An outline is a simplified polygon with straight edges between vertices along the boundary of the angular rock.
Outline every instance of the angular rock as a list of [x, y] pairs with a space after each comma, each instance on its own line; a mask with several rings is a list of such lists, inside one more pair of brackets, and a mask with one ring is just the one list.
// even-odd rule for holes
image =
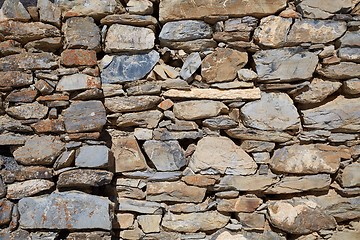
[[[13, 209], [14, 205], [13, 203], [5, 199], [1, 199], [0, 202], [0, 226], [6, 225], [10, 223]], [[0, 236], [1, 238], [1, 234]]]
[[263, 191], [269, 187], [270, 186], [278, 182], [277, 175], [272, 174], [270, 175], [262, 175], [240, 176], [235, 176], [227, 175], [225, 176], [221, 179], [219, 184], [215, 186], [216, 188], [221, 189], [227, 189], [231, 190], [232, 189], [240, 191]]
[[27, 43], [24, 47], [29, 51], [39, 50], [47, 52], [55, 52], [62, 47], [62, 38], [60, 37], [55, 37], [53, 38], [43, 38], [38, 40], [32, 41]]
[[273, 14], [286, 6], [286, 0], [277, 0], [270, 2], [263, 0], [258, 0], [250, 4], [249, 2], [242, 0], [238, 0], [224, 3], [220, 1], [212, 2], [212, 4], [205, 0], [195, 1], [187, 0], [179, 2], [175, 0], [167, 0], [161, 1], [160, 8], [160, 21], [163, 22], [182, 19], [201, 19], [205, 17], [213, 15], [224, 16], [238, 17], [245, 16], [253, 16], [260, 17]]
[[2, 198], [6, 196], [6, 187], [1, 177], [0, 180], [0, 198]]
[[33, 78], [32, 74], [28, 72], [14, 71], [8, 71], [4, 72], [0, 72], [0, 87], [22, 87], [30, 85], [33, 83]]
[[76, 170], [72, 170], [64, 172], [60, 174], [57, 183], [57, 187], [60, 188], [79, 188], [94, 187], [98, 187], [110, 184], [111, 181], [113, 176], [113, 173], [107, 171], [101, 170], [79, 169], [74, 169]]
[[360, 236], [360, 232], [358, 231], [352, 231], [344, 230], [346, 231], [336, 232], [334, 233], [330, 239], [331, 240], [339, 240], [343, 239], [354, 240], [358, 239]]
[[0, 56], [2, 57], [10, 55], [15, 54], [21, 53], [22, 49], [21, 46], [22, 45], [14, 40], [8, 40], [0, 43]]
[[40, 20], [43, 22], [49, 23], [54, 25], [58, 27], [60, 27], [61, 23], [61, 9], [55, 4], [48, 0], [38, 0], [37, 2], [37, 6], [39, 9]]
[[102, 127], [106, 124], [106, 112], [103, 104], [99, 101], [91, 100], [93, 101], [77, 102], [73, 102], [70, 107], [63, 111], [63, 115], [66, 131], [69, 133], [73, 133], [95, 131], [101, 131]]
[[296, 47], [292, 48], [286, 48], [270, 50], [262, 50], [255, 53], [253, 57], [256, 65], [256, 69], [259, 77], [259, 81], [267, 81], [271, 80], [283, 82], [284, 81], [294, 81], [298, 80], [309, 79], [312, 77], [316, 67], [318, 63], [318, 58], [316, 54], [311, 52], [308, 52], [304, 49], [300, 47]]
[[14, 21], [6, 21], [0, 23], [0, 33], [4, 35], [6, 40], [11, 39], [15, 40], [23, 44], [32, 41], [50, 37], [61, 37], [59, 29], [51, 25], [39, 22], [26, 23]]
[[31, 124], [31, 126], [37, 134], [38, 133], [60, 133], [65, 132], [65, 128], [64, 123], [62, 119], [44, 119], [46, 120], [41, 120], [33, 124]]
[[151, 1], [147, 0], [129, 0], [127, 3], [127, 8], [126, 8], [129, 12], [130, 13], [137, 14], [141, 14], [145, 15], [146, 14], [150, 14], [150, 16], [153, 12], [153, 4]]
[[30, 235], [29, 232], [24, 230], [20, 229], [13, 231], [12, 232], [6, 229], [1, 231], [0, 232], [0, 237], [4, 239], [30, 239]]
[[334, 13], [346, 11], [352, 7], [352, 1], [350, 0], [343, 0], [331, 2], [327, 2], [322, 0], [302, 0], [298, 6], [298, 7], [302, 13], [303, 16], [307, 18], [313, 18], [318, 19], [316, 18], [324, 19], [328, 18], [334, 15]]
[[139, 224], [144, 232], [147, 233], [160, 232], [160, 223], [162, 219], [162, 215], [139, 215], [137, 219], [139, 223]]
[[195, 172], [211, 170], [217, 172], [221, 174], [242, 175], [249, 175], [255, 173], [257, 165], [254, 161], [246, 152], [236, 145], [229, 139], [225, 137], [205, 137], [198, 142], [198, 143], [195, 151], [191, 160], [190, 159], [189, 167]]
[[111, 230], [110, 209], [110, 201], [106, 198], [87, 194], [75, 191], [69, 192], [54, 192], [47, 196], [24, 198], [19, 201], [18, 206], [20, 214], [20, 224], [21, 228], [26, 229], [97, 229]]
[[267, 194], [285, 194], [298, 193], [308, 191], [325, 191], [329, 189], [331, 182], [330, 175], [324, 174], [319, 174], [317, 175], [313, 175], [298, 177], [288, 176], [283, 178], [277, 183], [269, 187], [264, 193]]
[[151, 25], [155, 25], [158, 23], [156, 18], [152, 16], [148, 15], [143, 15], [123, 14], [116, 14], [112, 15], [109, 15], [101, 19], [101, 24], [105, 25], [118, 24], [123, 24], [128, 25], [141, 27], [145, 27]]
[[143, 170], [147, 168], [147, 164], [139, 146], [135, 138], [133, 137], [112, 137], [112, 145], [111, 149], [113, 153], [115, 161], [115, 173], [130, 171]]
[[58, 83], [56, 87], [57, 92], [58, 91], [72, 91], [88, 89], [95, 88], [101, 88], [101, 82], [100, 78], [97, 77], [93, 77], [85, 74], [80, 73], [76, 73], [78, 74], [69, 75], [62, 77]]
[[225, 131], [230, 137], [238, 139], [246, 140], [267, 141], [278, 142], [278, 143], [290, 141], [293, 137], [287, 133], [278, 131], [263, 131], [250, 128], [247, 128], [243, 126], [240, 126], [240, 127], [232, 129], [226, 130]]
[[348, 99], [342, 96], [338, 96], [337, 98], [318, 107], [302, 111], [303, 118], [305, 128], [314, 129], [321, 129], [334, 131], [357, 132], [360, 128], [359, 116], [360, 112], [358, 111], [359, 107], [359, 101], [356, 99]]
[[318, 69], [317, 68], [317, 73], [327, 78], [338, 80], [342, 80], [359, 77], [360, 73], [360, 64], [358, 64], [350, 62], [341, 62], [341, 63], [334, 65], [326, 65]]
[[22, 21], [29, 21], [31, 18], [29, 14], [26, 10], [22, 3], [18, 0], [4, 0], [2, 6], [0, 10], [0, 22], [9, 20]]
[[[109, 27], [106, 37], [105, 44], [105, 52], [108, 53], [134, 51], [141, 51], [153, 49], [155, 40], [155, 35], [153, 31], [148, 28], [130, 26], [126, 25], [114, 24]], [[122, 32], [126, 32], [128, 34], [118, 34]]]
[[337, 147], [319, 144], [313, 145], [298, 145], [286, 146], [280, 149], [275, 150], [274, 155], [273, 155], [269, 164], [272, 170], [278, 172], [284, 173], [305, 174], [330, 173], [335, 173], [339, 167], [342, 154]]
[[207, 119], [202, 122], [203, 125], [212, 129], [217, 129], [215, 130], [222, 129], [228, 129], [233, 128], [238, 126], [238, 122], [235, 121], [230, 117], [226, 115], [223, 115], [219, 116]]
[[11, 55], [7, 56], [0, 59], [0, 71], [10, 71], [29, 70], [33, 70], [52, 69], [54, 68], [58, 65], [54, 54], [44, 52], [40, 53], [23, 52], [19, 54]]
[[185, 60], [181, 69], [180, 74], [180, 75], [184, 80], [188, 80], [197, 70], [200, 66], [202, 62], [201, 58], [199, 53], [195, 52], [190, 54], [189, 55]]
[[7, 115], [2, 115], [4, 116], [0, 116], [0, 123], [1, 121], [0, 131], [4, 131], [4, 130], [12, 132], [24, 132], [24, 133], [28, 132], [32, 132], [32, 131], [31, 127], [24, 125], [21, 124], [23, 123], [19, 120], [17, 120]]
[[[334, 229], [336, 226], [336, 222], [334, 218], [324, 212], [315, 202], [307, 200], [295, 199], [290, 200], [270, 201], [268, 206], [269, 220], [272, 225], [282, 230], [292, 234], [306, 234], [314, 232], [321, 230], [330, 229]], [[316, 219], [316, 221], [308, 221], [308, 219]]]
[[169, 141], [163, 142], [161, 141], [151, 140], [145, 142], [143, 146], [144, 149], [149, 158], [154, 165], [158, 171], [174, 171], [179, 170], [187, 164], [187, 160], [186, 160], [184, 155], [184, 151], [181, 147], [177, 141]]
[[204, 118], [214, 117], [220, 114], [220, 113], [228, 110], [227, 106], [221, 102], [214, 101], [208, 100], [200, 100], [196, 101], [187, 101], [176, 103], [174, 104], [173, 111], [175, 115], [178, 119], [189, 120], [206, 119]]
[[25, 89], [24, 87], [23, 89], [17, 90], [12, 91], [6, 98], [5, 100], [11, 102], [17, 102], [30, 103], [34, 101], [37, 95], [37, 90], [34, 90], [30, 88]]
[[193, 52], [206, 51], [213, 51], [217, 46], [217, 42], [212, 39], [195, 39], [197, 40], [185, 41], [187, 42], [175, 41], [162, 41], [161, 44], [162, 47], [167, 47], [171, 49], [182, 50], [189, 54]]
[[152, 109], [156, 107], [161, 101], [161, 98], [157, 96], [131, 96], [127, 97], [118, 97], [106, 98], [104, 104], [106, 108], [112, 112], [124, 113], [127, 112], [142, 111]]
[[34, 179], [51, 179], [53, 176], [52, 170], [50, 168], [39, 166], [25, 166], [17, 165], [15, 160], [12, 160], [15, 162], [14, 166], [10, 165], [6, 166], [5, 164], [5, 169], [0, 170], [1, 175], [4, 182], [7, 183], [12, 183], [16, 181], [20, 182], [21, 181], [29, 180]]
[[314, 78], [311, 82], [307, 89], [301, 92], [295, 96], [294, 101], [304, 104], [318, 103], [323, 101], [324, 100], [330, 95], [337, 91], [341, 86], [342, 84], [339, 82], [323, 80], [318, 78]]
[[300, 122], [299, 116], [296, 108], [293, 104], [292, 100], [287, 94], [283, 93], [267, 93], [263, 92], [260, 100], [250, 102], [246, 104], [240, 109], [241, 113], [241, 117], [243, 122], [245, 126], [254, 128], [262, 130], [274, 130], [281, 131], [291, 129], [298, 129]]
[[51, 165], [64, 148], [65, 144], [60, 141], [56, 138], [52, 136], [44, 136], [40, 137], [38, 136], [33, 136], [25, 142], [25, 145], [15, 150], [13, 154], [17, 162], [24, 165]]
[[126, 11], [116, 0], [96, 0], [98, 1], [90, 0], [79, 0], [75, 1], [61, 0], [55, 0], [57, 4], [61, 7], [63, 11], [63, 15], [66, 19], [67, 17], [82, 16], [90, 16], [96, 19], [99, 19], [105, 16], [113, 13], [117, 10], [120, 14]]
[[155, 110], [151, 110], [149, 111], [130, 113], [124, 114], [118, 117], [116, 121], [116, 125], [119, 127], [140, 127], [153, 128], [157, 127], [158, 123], [162, 119], [163, 115], [161, 111]]
[[360, 177], [358, 173], [359, 173], [360, 167], [360, 163], [352, 163], [344, 168], [344, 169], [340, 176], [340, 183], [342, 186], [343, 187], [360, 187]]
[[238, 89], [222, 90], [210, 88], [205, 89], [197, 88], [192, 88], [187, 90], [183, 90], [171, 89], [163, 93], [163, 96], [171, 98], [181, 98], [202, 99], [225, 100], [242, 100], [240, 99], [249, 100], [253, 100], [260, 99], [261, 97], [259, 88], [245, 89]]
[[66, 20], [65, 24], [63, 25], [62, 30], [64, 33], [64, 48], [82, 48], [90, 50], [100, 51], [101, 47], [100, 46], [100, 30], [96, 24], [94, 23], [94, 19], [90, 17], [74, 17]]
[[61, 63], [65, 66], [69, 67], [78, 66], [93, 66], [97, 64], [97, 60], [96, 53], [94, 50], [74, 49], [65, 49], [61, 54]]
[[203, 137], [203, 131], [200, 130], [196, 131], [179, 131], [173, 130], [175, 131], [169, 131], [166, 129], [161, 128], [159, 129], [155, 129], [153, 132], [153, 139], [157, 140], [166, 141], [173, 140], [192, 139], [199, 139]]
[[251, 196], [241, 196], [237, 198], [233, 199], [223, 199], [219, 200], [217, 206], [217, 210], [223, 212], [253, 212], [263, 203], [262, 199], [249, 195]]
[[72, 232], [67, 236], [67, 240], [71, 240], [94, 239], [111, 240], [111, 233], [109, 232], [95, 231], [91, 231], [93, 232]]
[[217, 180], [219, 180], [220, 177], [215, 175], [188, 175], [183, 177], [182, 178], [182, 182], [183, 180], [186, 184], [195, 186], [204, 187], [211, 186], [215, 184]]
[[277, 16], [267, 16], [269, 17], [262, 18], [259, 27], [255, 30], [254, 35], [254, 40], [258, 43], [263, 46], [276, 48], [285, 46], [287, 40], [287, 36], [290, 30], [292, 23], [292, 18], [284, 18]]
[[354, 48], [346, 47], [344, 48], [340, 48], [338, 53], [340, 58], [342, 61], [346, 61], [360, 63], [360, 48]]
[[263, 151], [267, 152], [271, 152], [275, 147], [275, 143], [271, 142], [260, 141], [252, 140], [245, 140], [240, 145], [242, 149], [249, 153], [256, 152], [263, 152]]
[[264, 214], [254, 213], [237, 213], [236, 216], [240, 223], [245, 229], [254, 230], [263, 230], [265, 226], [265, 216]]
[[198, 203], [203, 201], [206, 192], [206, 188], [201, 188], [193, 186], [189, 186], [182, 182], [148, 182], [147, 185], [146, 199], [150, 201], [161, 202], [167, 201], [174, 202], [191, 202]]
[[162, 213], [162, 206], [160, 203], [147, 201], [138, 200], [134, 200], [125, 198], [120, 198], [119, 200], [118, 198], [119, 206], [118, 210], [122, 212], [128, 212], [128, 211], [140, 213], [145, 214], [151, 214]]
[[161, 86], [150, 83], [148, 84], [143, 84], [136, 86], [127, 88], [126, 90], [129, 96], [130, 95], [145, 95], [156, 94], [160, 94], [161, 92]]
[[75, 166], [79, 167], [90, 168], [104, 168], [106, 169], [109, 165], [109, 159], [110, 149], [105, 146], [99, 145], [95, 145], [91, 146], [84, 146], [80, 147], [79, 152], [76, 158], [75, 159]]
[[227, 48], [219, 48], [214, 52], [205, 57], [202, 63], [201, 73], [205, 81], [209, 83], [231, 81], [235, 79], [237, 75], [237, 71], [246, 65], [247, 61], [248, 61], [248, 57], [246, 52], [241, 52]]
[[108, 62], [102, 71], [101, 75], [103, 83], [119, 83], [123, 82], [139, 80], [145, 77], [153, 68], [160, 58], [159, 53], [153, 50], [148, 53], [136, 54], [127, 55], [129, 54], [123, 54], [115, 56]]
[[26, 197], [32, 196], [34, 195], [50, 189], [55, 185], [54, 182], [48, 180], [40, 179], [32, 179], [34, 180], [29, 180], [22, 182], [18, 182], [10, 184], [7, 185], [7, 198], [10, 199], [20, 199]]
[[179, 215], [170, 213], [166, 213], [162, 221], [162, 228], [168, 229], [172, 231], [192, 233], [199, 231], [207, 231], [216, 230], [221, 228], [225, 226], [229, 221], [230, 217], [224, 215], [216, 211], [210, 211], [202, 213], [197, 213], [181, 214]]
[[11, 116], [17, 119], [40, 119], [45, 117], [48, 112], [48, 107], [47, 107], [37, 102], [33, 102], [35, 103], [23, 104], [18, 106], [14, 106], [6, 109], [6, 112]]

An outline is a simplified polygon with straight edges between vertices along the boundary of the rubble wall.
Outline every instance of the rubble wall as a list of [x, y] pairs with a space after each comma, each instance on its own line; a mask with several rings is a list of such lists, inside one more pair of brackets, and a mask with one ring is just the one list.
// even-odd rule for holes
[[296, 1], [276, 0], [47, 0], [28, 1], [1, 0], [0, 26], [0, 239], [32, 240], [133, 239], [161, 240], [190, 239], [229, 240], [234, 239], [265, 240], [360, 239], [360, 24], [360, 0], [300, 0]]

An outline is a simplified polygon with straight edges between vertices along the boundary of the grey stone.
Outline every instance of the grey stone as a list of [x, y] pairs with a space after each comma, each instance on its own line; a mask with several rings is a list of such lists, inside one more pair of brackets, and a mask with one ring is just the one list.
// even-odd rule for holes
[[347, 132], [355, 132], [359, 131], [360, 127], [359, 117], [360, 113], [358, 110], [360, 106], [359, 105], [359, 101], [356, 99], [348, 99], [342, 96], [338, 96], [337, 98], [318, 107], [312, 109], [304, 110], [302, 112], [304, 119], [304, 127], [311, 129], [318, 129], [336, 131], [334, 130], [339, 130]]
[[360, 30], [356, 30], [358, 31], [347, 31], [340, 39], [341, 47], [360, 47], [360, 44], [358, 40], [360, 35]]
[[24, 230], [20, 229], [13, 231], [7, 230], [9, 229], [5, 229], [1, 231], [0, 232], [0, 237], [4, 239], [24, 239], [28, 240], [30, 239], [30, 235], [29, 232]]
[[321, 68], [317, 69], [317, 73], [327, 78], [338, 80], [344, 80], [358, 77], [360, 74], [360, 64], [358, 64], [350, 62], [341, 62], [341, 63], [334, 65], [323, 65]]
[[0, 59], [0, 71], [9, 71], [30, 70], [34, 70], [51, 69], [55, 68], [58, 64], [56, 61], [55, 55], [51, 53], [43, 52], [41, 53], [23, 52], [19, 54], [11, 55], [7, 56]]
[[217, 172], [221, 174], [242, 175], [246, 175], [255, 174], [257, 167], [257, 165], [253, 159], [242, 149], [238, 146], [231, 140], [225, 137], [210, 137], [208, 136], [201, 139], [198, 143], [195, 151], [189, 163], [189, 167], [195, 172], [205, 171], [209, 171], [209, 170]]
[[20, 200], [18, 204], [20, 215], [20, 227], [23, 229], [65, 229], [69, 230], [82, 229], [98, 229], [111, 230], [110, 209], [110, 202], [107, 198], [96, 196], [74, 191], [69, 192], [54, 192], [47, 196], [34, 197], [24, 198]]
[[22, 104], [22, 105], [10, 107], [6, 109], [6, 112], [11, 116], [17, 119], [39, 119], [43, 118], [47, 115], [48, 111], [48, 107], [47, 107], [37, 102], [33, 102], [35, 103]]
[[125, 13], [127, 14], [119, 14], [109, 15], [101, 19], [101, 24], [107, 25], [116, 24], [114, 23], [129, 25], [141, 27], [145, 27], [151, 25], [155, 25], [158, 23], [156, 18], [152, 16], [148, 15], [137, 15], [131, 14]]
[[184, 80], [188, 80], [197, 70], [201, 65], [201, 58], [199, 53], [197, 52], [196, 52], [189, 54], [189, 55], [185, 60], [181, 69], [180, 74], [180, 75]]
[[79, 169], [75, 169], [73, 170], [67, 171], [60, 174], [57, 183], [57, 187], [60, 188], [79, 188], [94, 187], [98, 187], [110, 184], [111, 181], [113, 176], [113, 173], [107, 171], [101, 170]]
[[157, 127], [158, 123], [162, 119], [163, 115], [161, 111], [157, 110], [152, 110], [148, 111], [138, 112], [133, 113], [129, 113], [123, 114], [117, 118], [116, 123], [117, 127], [140, 127], [153, 128]]
[[103, 83], [118, 83], [138, 80], [144, 78], [153, 68], [160, 58], [159, 53], [153, 50], [148, 53], [136, 54], [124, 54], [118, 55], [113, 57], [109, 64], [106, 65], [102, 71], [101, 75]]
[[[149, 50], [153, 48], [155, 43], [155, 35], [153, 31], [149, 28], [129, 26], [128, 25], [112, 24], [107, 32], [105, 43], [105, 53], [118, 52], [134, 51], [136, 52], [140, 51]], [[124, 32], [128, 34], [118, 34]]]
[[101, 131], [102, 127], [106, 124], [106, 113], [105, 109], [103, 105], [100, 101], [90, 100], [92, 101], [76, 102], [72, 102], [69, 108], [68, 108], [63, 112], [63, 116], [66, 130], [69, 133], [73, 133], [93, 131]]
[[29, 14], [26, 10], [22, 3], [18, 0], [4, 0], [2, 6], [0, 10], [0, 21], [12, 20], [19, 21], [29, 21], [31, 18]]
[[302, 0], [298, 6], [298, 7], [302, 13], [303, 16], [307, 18], [324, 19], [328, 18], [334, 15], [334, 13], [341, 12], [351, 9], [352, 5], [352, 1], [350, 0], [344, 0], [328, 2], [323, 0]]
[[3, 181], [1, 177], [0, 179], [0, 198], [4, 198], [2, 197], [6, 196], [6, 186]]
[[187, 164], [187, 162], [184, 155], [184, 151], [181, 147], [177, 141], [169, 141], [163, 142], [161, 141], [151, 140], [145, 142], [143, 146], [144, 149], [151, 161], [155, 166], [158, 171], [174, 171], [179, 170]]
[[94, 23], [94, 19], [90, 17], [74, 17], [66, 20], [65, 24], [63, 25], [62, 30], [64, 33], [64, 48], [82, 48], [99, 51], [101, 50], [100, 43], [100, 30], [98, 26]]
[[29, 137], [27, 135], [23, 135], [10, 132], [4, 131], [0, 136], [0, 140], [1, 144], [5, 146], [8, 145], [24, 145], [26, 141]]
[[275, 143], [271, 142], [260, 141], [252, 140], [246, 140], [242, 142], [240, 146], [243, 149], [247, 152], [264, 152], [262, 151], [271, 152], [275, 147]]
[[[1, 199], [0, 202], [0, 226], [6, 225], [10, 223], [13, 209], [14, 205], [11, 201], [9, 201], [6, 199]], [[0, 236], [1, 238], [1, 234]]]
[[196, 101], [187, 101], [176, 103], [175, 103], [173, 107], [173, 111], [175, 115], [178, 119], [189, 120], [206, 119], [204, 118], [214, 117], [220, 114], [220, 113], [228, 110], [227, 106], [221, 102], [208, 100], [200, 100]]
[[318, 56], [314, 53], [308, 52], [304, 49], [300, 47], [295, 47], [293, 48], [286, 48], [270, 50], [262, 50], [255, 53], [253, 57], [256, 65], [256, 69], [259, 77], [259, 81], [263, 81], [276, 80], [281, 82], [285, 81], [294, 81], [298, 80], [309, 79], [312, 77], [316, 67], [318, 63]]
[[49, 190], [55, 185], [54, 182], [48, 180], [42, 179], [31, 179], [33, 180], [29, 180], [22, 182], [18, 182], [10, 184], [7, 185], [7, 196], [5, 196], [9, 199], [20, 199], [26, 197], [32, 196], [36, 194], [40, 193], [44, 191]]
[[39, 179], [51, 179], [53, 176], [52, 170], [49, 168], [41, 166], [26, 166], [18, 165], [15, 160], [11, 160], [10, 162], [5, 163], [5, 168], [0, 171], [2, 178], [5, 183], [12, 183], [16, 181], [19, 182], [28, 180]]
[[33, 78], [32, 74], [28, 72], [14, 71], [8, 71], [4, 72], [0, 72], [0, 87], [22, 87], [30, 85], [33, 83]]
[[44, 51], [51, 52], [55, 52], [62, 47], [62, 38], [60, 37], [56, 37], [52, 38], [44, 38], [27, 43], [24, 47], [29, 51], [39, 50]]
[[194, 52], [205, 51], [210, 51], [214, 50], [217, 46], [217, 42], [212, 39], [195, 39], [197, 40], [185, 41], [187, 42], [177, 41], [162, 41], [161, 44], [162, 47], [167, 47], [171, 49], [182, 50], [188, 53]]
[[179, 41], [181, 42], [194, 40], [198, 39], [202, 39], [211, 38], [212, 34], [212, 30], [210, 25], [206, 24], [205, 22], [192, 20], [182, 20], [184, 21], [169, 22], [164, 25], [160, 33], [159, 38], [160, 42], [170, 42]]
[[54, 240], [58, 238], [59, 237], [59, 233], [55, 232], [33, 232], [29, 235], [31, 236], [31, 240]]
[[360, 94], [360, 79], [358, 78], [353, 78], [355, 79], [350, 79], [343, 82], [342, 90], [347, 94], [352, 94], [350, 95], [356, 94]]
[[158, 128], [153, 131], [153, 139], [158, 140], [164, 141], [173, 140], [193, 139], [199, 139], [203, 137], [203, 135], [204, 135], [202, 130], [194, 131], [169, 131], [166, 129], [162, 128]]
[[139, 200], [135, 200], [123, 198], [119, 198], [121, 199], [118, 199], [119, 205], [118, 210], [122, 212], [126, 212], [128, 211], [140, 213], [145, 214], [152, 214], [161, 213], [163, 208], [161, 204], [156, 202], [147, 201]]
[[33, 136], [25, 142], [25, 145], [15, 150], [13, 154], [17, 162], [26, 165], [40, 165], [38, 164], [47, 165], [51, 165], [55, 161], [56, 157], [60, 155], [61, 151], [65, 148], [65, 144], [60, 141], [56, 138], [52, 136], [43, 136], [41, 137], [37, 136]]
[[32, 132], [32, 131], [31, 127], [21, 124], [23, 123], [19, 120], [17, 120], [7, 115], [2, 115], [4, 116], [0, 116], [0, 123], [1, 121], [0, 131], [4, 131], [5, 130], [13, 132], [24, 132], [24, 133], [28, 132]]
[[355, 48], [345, 47], [344, 48], [340, 48], [338, 53], [341, 60], [344, 61], [348, 61], [353, 62], [360, 63], [360, 49], [359, 47]]
[[161, 101], [161, 98], [157, 96], [149, 96], [143, 95], [145, 96], [136, 96], [122, 97], [118, 97], [106, 98], [104, 104], [106, 108], [112, 112], [118, 113], [122, 113], [147, 110], [155, 108]]
[[58, 157], [53, 166], [54, 170], [57, 170], [62, 168], [71, 167], [69, 166], [73, 165], [75, 158], [75, 150], [69, 150], [71, 151], [66, 151], [64, 152]]
[[101, 146], [101, 145], [97, 146], [95, 145], [93, 146], [84, 146], [80, 148], [79, 153], [75, 160], [75, 166], [89, 168], [107, 168], [109, 165], [109, 154], [110, 150], [105, 146]]
[[126, 91], [128, 95], [145, 95], [156, 94], [160, 94], [161, 92], [161, 86], [156, 84], [150, 83], [146, 84], [142, 84], [137, 86], [127, 88]]
[[360, 177], [358, 173], [359, 173], [360, 167], [360, 163], [356, 163], [356, 162], [345, 167], [342, 172], [340, 176], [340, 183], [342, 186], [343, 187], [360, 187]]
[[105, 240], [111, 240], [111, 233], [109, 232], [95, 231], [91, 231], [93, 232], [72, 232], [67, 236], [66, 240], [90, 240], [94, 239], [94, 240], [98, 239]]
[[287, 94], [283, 93], [267, 93], [263, 92], [260, 100], [255, 101], [247, 103], [240, 109], [241, 113], [241, 117], [245, 126], [255, 128], [261, 130], [274, 130], [281, 131], [291, 129], [298, 129], [300, 124], [299, 114], [291, 99]]
[[60, 27], [61, 23], [61, 9], [56, 5], [51, 2], [52, 1], [46, 0], [37, 0], [37, 6], [39, 9], [40, 20], [43, 22], [47, 22], [48, 23], [53, 24], [58, 27]]
[[73, 91], [89, 89], [94, 88], [101, 88], [101, 82], [100, 78], [91, 76], [85, 74], [79, 73], [71, 75], [63, 76], [58, 83], [56, 87], [57, 92], [58, 91]]

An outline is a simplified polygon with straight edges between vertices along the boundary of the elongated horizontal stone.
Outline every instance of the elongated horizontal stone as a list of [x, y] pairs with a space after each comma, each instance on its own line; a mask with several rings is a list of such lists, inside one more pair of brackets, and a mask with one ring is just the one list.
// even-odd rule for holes
[[351, 62], [341, 62], [341, 63], [334, 65], [326, 65], [321, 68], [317, 69], [317, 72], [322, 76], [329, 78], [338, 80], [339, 79], [343, 80], [358, 77], [360, 76], [360, 64], [355, 63]]
[[57, 92], [58, 91], [72, 91], [88, 89], [95, 88], [101, 88], [101, 82], [100, 78], [91, 76], [85, 74], [77, 73], [79, 74], [70, 75], [62, 77], [58, 83], [56, 87]]
[[11, 107], [7, 108], [6, 111], [9, 115], [17, 119], [40, 119], [45, 117], [48, 112], [48, 107], [45, 106], [37, 102], [32, 102], [34, 103], [29, 103]]
[[110, 149], [105, 146], [101, 145], [97, 145], [91, 146], [92, 145], [88, 146], [82, 146], [79, 150], [79, 152], [75, 160], [75, 166], [87, 168], [107, 168], [109, 164], [109, 155]]
[[293, 136], [285, 132], [275, 131], [265, 131], [248, 128], [241, 126], [240, 127], [232, 129], [226, 130], [225, 131], [230, 137], [245, 140], [269, 141], [274, 142], [278, 142], [278, 143], [290, 141], [293, 137]]
[[196, 0], [198, 1], [186, 0], [181, 1], [173, 0], [165, 0], [160, 2], [160, 21], [163, 22], [182, 19], [201, 19], [204, 17], [212, 15], [227, 16], [236, 17], [250, 15], [259, 17], [269, 15], [274, 13], [286, 6], [286, 0], [274, 0], [270, 2], [266, 0], [258, 0], [250, 2], [245, 0], [238, 0], [227, 2], [222, 1], [218, 0], [210, 2], [206, 0]]
[[217, 210], [223, 212], [254, 212], [260, 205], [263, 201], [259, 198], [255, 196], [240, 196], [240, 197], [233, 199], [222, 199], [218, 201]]
[[148, 15], [136, 15], [125, 13], [127, 14], [119, 14], [109, 15], [101, 19], [101, 24], [107, 25], [119, 23], [117, 24], [123, 24], [135, 26], [144, 27], [151, 25], [156, 25], [157, 23], [157, 19], [152, 16]]
[[31, 196], [46, 190], [48, 190], [54, 186], [54, 182], [48, 180], [40, 179], [34, 179], [22, 182], [18, 182], [10, 184], [7, 185], [7, 198], [10, 199], [20, 199], [22, 198]]
[[80, 169], [77, 169], [68, 171], [65, 172], [60, 174], [57, 183], [57, 187], [60, 188], [79, 188], [94, 187], [98, 187], [106, 185], [110, 183], [112, 179], [113, 175], [113, 173], [107, 171], [101, 170]]
[[33, 77], [31, 73], [18, 71], [8, 71], [6, 72], [0, 72], [0, 87], [22, 87], [30, 85], [33, 83]]
[[54, 192], [47, 196], [34, 197], [24, 198], [20, 200], [18, 206], [20, 214], [20, 227], [24, 229], [98, 229], [111, 230], [110, 209], [110, 201], [106, 198], [87, 194], [75, 191], [69, 192]]
[[107, 98], [106, 98], [104, 104], [106, 108], [112, 112], [117, 112], [121, 113], [138, 111], [142, 111], [151, 109], [155, 107], [161, 102], [161, 98], [157, 96], [148, 96], [144, 95], [142, 96], [117, 97]]
[[261, 98], [260, 90], [259, 88], [247, 89], [232, 89], [228, 90], [210, 89], [191, 88], [189, 91], [183, 90], [171, 89], [163, 93], [163, 96], [171, 98], [181, 98], [202, 99], [225, 100], [255, 100]]
[[216, 101], [208, 100], [203, 100], [199, 101], [187, 101], [176, 103], [174, 104], [173, 111], [175, 115], [178, 119], [189, 120], [194, 120], [207, 118], [216, 116], [222, 112], [226, 111], [229, 109], [228, 108], [224, 103]]
[[162, 212], [162, 206], [160, 203], [148, 201], [139, 200], [135, 200], [124, 198], [120, 198], [119, 200], [118, 198], [119, 205], [118, 210], [121, 211], [125, 211], [123, 212], [129, 211], [146, 214], [153, 214]]
[[55, 56], [51, 53], [44, 52], [40, 53], [23, 52], [19, 54], [11, 55], [7, 56], [0, 59], [0, 71], [7, 71], [30, 70], [34, 70], [51, 69], [55, 68], [58, 64], [57, 64]]
[[228, 175], [224, 177], [221, 179], [219, 184], [215, 186], [215, 188], [220, 189], [230, 190], [247, 191], [262, 191], [266, 189], [270, 186], [278, 182], [277, 176], [273, 174], [269, 175], [261, 175], [239, 176], [234, 176]]

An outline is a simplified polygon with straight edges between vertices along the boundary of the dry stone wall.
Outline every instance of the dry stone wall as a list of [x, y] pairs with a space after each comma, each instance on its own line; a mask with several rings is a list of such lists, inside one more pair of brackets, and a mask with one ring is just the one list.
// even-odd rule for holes
[[360, 7], [359, 0], [300, 0], [296, 1], [276, 0], [45, 0], [30, 1], [4, 0], [0, 12], [0, 239], [32, 240], [133, 239], [163, 240], [186, 239], [230, 240], [250, 239], [290, 239], [305, 240], [322, 239], [343, 240], [360, 239]]

